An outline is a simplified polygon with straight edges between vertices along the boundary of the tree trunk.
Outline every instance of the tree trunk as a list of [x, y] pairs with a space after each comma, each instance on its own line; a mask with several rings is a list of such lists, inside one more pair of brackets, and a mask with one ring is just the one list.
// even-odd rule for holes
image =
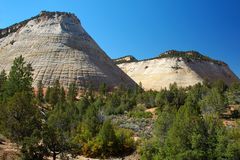
[[56, 152], [53, 152], [53, 160], [56, 160], [56, 154], [57, 156]]

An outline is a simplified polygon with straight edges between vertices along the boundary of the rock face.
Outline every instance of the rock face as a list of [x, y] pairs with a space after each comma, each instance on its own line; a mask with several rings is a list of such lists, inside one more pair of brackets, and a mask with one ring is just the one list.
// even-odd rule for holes
[[0, 70], [4, 69], [8, 72], [15, 57], [21, 56], [22, 54], [26, 61], [32, 64], [34, 71], [34, 77], [33, 75], [34, 82], [33, 84], [35, 87], [40, 79], [45, 86], [51, 86], [57, 78], [63, 86], [67, 86], [71, 83], [76, 82], [80, 90], [89, 86], [96, 87], [101, 83], [106, 83], [110, 88], [122, 84], [129, 86], [134, 86], [135, 82], [130, 78], [120, 69], [113, 62], [87, 33], [83, 28], [78, 18], [73, 14], [62, 12], [47, 12], [43, 11], [39, 15], [4, 29], [0, 30]]
[[169, 51], [162, 54], [158, 57], [147, 60], [143, 60], [138, 62], [122, 63], [117, 65], [126, 73], [137, 83], [141, 82], [144, 89], [147, 90], [153, 89], [154, 90], [160, 90], [164, 88], [168, 88], [169, 84], [176, 82], [178, 86], [185, 87], [207, 80], [209, 81], [222, 80], [228, 85], [235, 81], [239, 81], [238, 77], [231, 71], [227, 64], [223, 62], [214, 60], [208, 57], [202, 55], [196, 52], [191, 51], [185, 52], [173, 51]]
[[133, 62], [137, 62], [138, 60], [134, 57], [130, 55], [122, 57], [115, 59], [114, 58], [114, 62], [117, 64], [126, 63]]

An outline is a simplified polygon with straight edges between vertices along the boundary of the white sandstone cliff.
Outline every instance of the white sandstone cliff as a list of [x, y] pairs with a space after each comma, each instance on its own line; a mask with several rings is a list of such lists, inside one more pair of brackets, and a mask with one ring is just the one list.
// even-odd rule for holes
[[101, 83], [105, 83], [110, 87], [114, 87], [121, 84], [128, 86], [133, 86], [135, 85], [134, 81], [130, 78], [120, 69], [112, 61], [96, 43], [83, 28], [78, 18], [73, 14], [62, 12], [41, 12], [39, 15], [14, 25], [0, 31], [0, 70], [5, 69], [8, 73], [14, 59], [22, 54], [26, 61], [32, 64], [34, 70], [33, 83], [35, 87], [40, 79], [45, 87], [52, 85], [54, 81], [58, 79], [62, 85], [67, 86], [72, 82], [76, 82], [79, 88], [85, 88], [91, 86], [96, 88]]
[[131, 77], [135, 82], [139, 84], [141, 82], [144, 89], [147, 90], [160, 90], [166, 88], [168, 88], [170, 84], [176, 82], [178, 86], [185, 87], [193, 85], [197, 83], [201, 83], [205, 80], [211, 81], [222, 80], [227, 84], [231, 84], [232, 82], [239, 81], [238, 77], [233, 73], [225, 63], [221, 62], [217, 62], [210, 60], [209, 61], [205, 60], [201, 60], [188, 58], [189, 59], [178, 57], [158, 57], [149, 60], [145, 60], [137, 62], [127, 62], [119, 64], [118, 65], [121, 69]]

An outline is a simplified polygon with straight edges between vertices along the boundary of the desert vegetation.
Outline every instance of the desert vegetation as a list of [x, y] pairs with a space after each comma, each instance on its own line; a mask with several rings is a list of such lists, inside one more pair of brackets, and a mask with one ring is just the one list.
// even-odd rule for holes
[[225, 63], [221, 61], [215, 60], [207, 56], [205, 56], [196, 51], [181, 51], [171, 50], [169, 51], [165, 52], [167, 53], [160, 54], [158, 58], [181, 58], [189, 60], [193, 60], [206, 61], [215, 63], [221, 65], [226, 65]]
[[129, 55], [115, 59], [112, 60], [116, 63], [115, 64], [127, 63], [134, 62], [138, 62], [138, 60], [134, 57], [130, 55]]
[[[106, 84], [100, 84], [98, 91], [94, 90], [89, 87], [79, 97], [76, 84], [72, 83], [68, 88], [63, 88], [57, 79], [52, 87], [48, 87], [44, 93], [44, 87], [40, 80], [37, 91], [32, 88], [32, 69], [31, 65], [25, 62], [23, 57], [21, 56], [14, 60], [12, 67], [8, 75], [3, 70], [0, 75], [0, 133], [18, 145], [21, 151], [21, 158], [27, 160], [52, 158], [82, 155], [95, 158], [122, 157], [137, 151], [142, 160], [157, 159], [194, 159], [198, 160], [207, 159], [224, 159], [237, 160], [240, 156], [240, 140], [239, 111], [240, 83], [235, 83], [230, 86], [225, 85], [222, 81], [217, 81], [213, 83], [206, 82], [186, 88], [181, 88], [174, 84], [170, 85], [169, 89], [164, 89], [160, 91], [144, 91], [141, 87], [141, 85], [134, 88], [127, 88], [120, 86], [113, 90], [109, 90]], [[234, 126], [227, 126], [222, 122], [226, 120], [232, 120], [237, 124]], [[145, 111], [150, 108], [155, 108], [155, 114]], [[230, 104], [236, 107], [233, 110], [227, 109]], [[134, 142], [134, 136], [138, 136], [138, 140]]]

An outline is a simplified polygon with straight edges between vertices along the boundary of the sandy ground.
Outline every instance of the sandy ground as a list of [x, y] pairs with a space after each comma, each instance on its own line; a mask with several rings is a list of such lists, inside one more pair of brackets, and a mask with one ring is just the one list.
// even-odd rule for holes
[[20, 155], [17, 145], [9, 142], [10, 141], [4, 141], [6, 142], [2, 142], [0, 145], [0, 160], [16, 160], [20, 159]]

